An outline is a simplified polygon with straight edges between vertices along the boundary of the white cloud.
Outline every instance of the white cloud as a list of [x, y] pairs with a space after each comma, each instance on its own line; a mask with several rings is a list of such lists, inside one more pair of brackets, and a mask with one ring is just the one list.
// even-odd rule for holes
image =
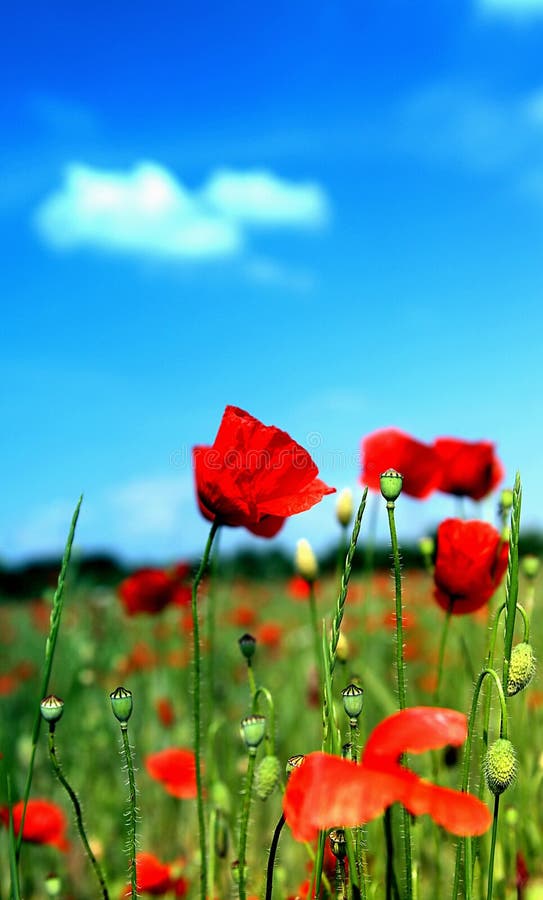
[[141, 162], [129, 171], [100, 170], [81, 164], [71, 164], [66, 169], [61, 188], [45, 199], [35, 214], [35, 224], [42, 237], [57, 249], [70, 249], [79, 246], [92, 246], [104, 250], [179, 259], [198, 259], [233, 256], [242, 253], [250, 226], [305, 227], [322, 225], [327, 218], [328, 204], [324, 191], [314, 183], [294, 184], [265, 171], [237, 172], [223, 170], [213, 173], [201, 189], [189, 189], [164, 167], [152, 162]]
[[543, 0], [480, 0], [479, 5], [484, 12], [507, 15], [518, 18], [533, 15], [543, 15]]
[[323, 225], [328, 219], [328, 203], [325, 193], [318, 184], [310, 182], [294, 184], [278, 177], [267, 171], [261, 170], [246, 172], [237, 172], [230, 170], [220, 170], [211, 176], [204, 190], [204, 195], [211, 207], [240, 222], [254, 225], [315, 227]]
[[191, 480], [175, 477], [156, 477], [136, 480], [112, 489], [109, 494], [108, 499], [118, 523], [118, 530], [130, 536], [168, 536], [179, 530], [183, 519], [181, 512], [185, 505], [190, 503], [191, 511], [195, 510], [194, 489]]
[[141, 163], [128, 173], [97, 170], [78, 164], [67, 166], [64, 183], [60, 190], [45, 200], [36, 213], [36, 224], [43, 237], [58, 248], [69, 248], [81, 245], [92, 245], [104, 249], [144, 253], [157, 256], [189, 258], [230, 255], [239, 251], [242, 243], [242, 235], [236, 225], [213, 213], [205, 210], [195, 197], [164, 168], [152, 163]]

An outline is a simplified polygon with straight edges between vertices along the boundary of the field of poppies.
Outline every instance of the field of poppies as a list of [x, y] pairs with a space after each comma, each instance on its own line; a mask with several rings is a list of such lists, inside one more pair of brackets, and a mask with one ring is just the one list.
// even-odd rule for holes
[[[0, 898], [185, 897], [196, 900], [315, 898], [526, 898], [543, 898], [543, 745], [543, 694], [534, 678], [541, 622], [538, 606], [539, 559], [523, 552], [520, 477], [508, 487], [492, 442], [439, 438], [427, 445], [393, 428], [374, 433], [362, 440], [362, 497], [356, 504], [349, 489], [339, 491], [329, 539], [337, 544], [337, 569], [324, 573], [306, 540], [294, 547], [291, 577], [252, 580], [224, 568], [217, 538], [222, 528], [237, 527], [271, 541], [289, 516], [302, 514], [336, 489], [323, 482], [310, 455], [286, 433], [234, 407], [227, 406], [213, 446], [194, 446], [196, 501], [211, 530], [199, 560], [169, 567], [139, 569], [113, 587], [85, 577], [70, 554], [80, 506], [75, 511], [56, 587], [24, 602], [6, 597], [0, 608], [0, 739], [1, 767]], [[403, 568], [394, 512], [405, 494], [423, 501], [437, 491], [473, 501], [495, 495], [495, 522], [451, 517], [438, 524], [435, 537], [420, 537], [420, 567]], [[386, 510], [390, 532], [389, 568], [374, 566], [365, 516], [368, 492], [376, 493]]]

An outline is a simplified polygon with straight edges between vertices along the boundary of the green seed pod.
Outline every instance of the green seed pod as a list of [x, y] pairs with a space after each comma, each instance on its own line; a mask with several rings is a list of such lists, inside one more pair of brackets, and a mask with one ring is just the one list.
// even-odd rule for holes
[[435, 541], [433, 537], [429, 536], [424, 536], [419, 539], [419, 547], [421, 554], [425, 557], [432, 557], [434, 553], [435, 549]]
[[266, 718], [261, 715], [251, 715], [241, 720], [241, 735], [248, 749], [256, 749], [264, 738], [266, 730]]
[[535, 659], [532, 646], [526, 642], [521, 642], [514, 647], [511, 654], [507, 685], [507, 696], [513, 696], [525, 688], [530, 682], [535, 672]]
[[539, 571], [540, 565], [540, 561], [538, 557], [532, 554], [528, 554], [522, 558], [521, 563], [522, 572], [529, 581], [535, 579]]
[[46, 875], [45, 884], [45, 888], [47, 896], [52, 898], [59, 897], [62, 887], [62, 883], [60, 877], [53, 873]]
[[506, 739], [500, 738], [493, 743], [488, 749], [485, 760], [484, 767], [486, 781], [489, 789], [493, 794], [498, 795], [502, 794], [512, 783], [516, 774], [516, 755], [515, 750], [511, 742]]
[[514, 495], [513, 490], [509, 488], [506, 488], [502, 490], [500, 497], [500, 510], [507, 512], [512, 508]]
[[51, 724], [55, 723], [62, 717], [64, 706], [64, 701], [54, 695], [50, 695], [43, 699], [40, 704], [40, 711], [44, 720]]
[[255, 777], [255, 786], [256, 792], [259, 798], [264, 801], [270, 796], [278, 784], [281, 770], [281, 765], [278, 758], [273, 755], [266, 755], [260, 762], [256, 770]]
[[364, 692], [362, 688], [358, 685], [352, 683], [342, 690], [342, 694], [344, 709], [347, 716], [351, 719], [357, 719], [362, 712]]
[[246, 633], [238, 639], [238, 644], [240, 648], [242, 654], [247, 660], [251, 660], [254, 655], [256, 647], [256, 638], [248, 633]]
[[120, 686], [113, 691], [110, 695], [110, 699], [113, 713], [121, 724], [125, 724], [129, 719], [131, 715], [133, 706], [132, 695], [131, 691]]
[[380, 487], [382, 495], [388, 502], [394, 502], [400, 495], [403, 485], [403, 476], [393, 468], [390, 468], [380, 475]]
[[211, 796], [211, 803], [216, 809], [228, 814], [231, 812], [231, 800], [230, 793], [224, 782], [216, 781], [211, 786], [210, 794]]

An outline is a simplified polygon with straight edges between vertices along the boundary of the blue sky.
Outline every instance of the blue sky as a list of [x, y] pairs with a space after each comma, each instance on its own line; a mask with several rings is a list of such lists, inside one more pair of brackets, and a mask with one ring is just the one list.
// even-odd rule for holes
[[[199, 552], [207, 530], [196, 511], [190, 464], [191, 445], [212, 442], [225, 404], [240, 405], [265, 422], [283, 427], [312, 452], [325, 479], [339, 488], [357, 485], [360, 438], [375, 429], [393, 424], [426, 441], [440, 434], [495, 441], [511, 482], [518, 467], [524, 482], [524, 525], [543, 526], [543, 487], [540, 474], [543, 205], [543, 0], [447, 0], [285, 3], [127, 4], [86, 5], [25, 3], [10, 11], [0, 96], [2, 104], [0, 227], [3, 245], [2, 418], [4, 425], [0, 557], [11, 562], [61, 549], [75, 499], [86, 493], [78, 539], [81, 549], [111, 549], [128, 559], [166, 560]], [[278, 540], [286, 547], [305, 535], [321, 548], [336, 538], [331, 499], [289, 522]], [[420, 503], [405, 500], [399, 514], [399, 532], [412, 539], [456, 511], [449, 497]], [[226, 545], [258, 540], [232, 531]], [[492, 516], [491, 503], [468, 514]]]

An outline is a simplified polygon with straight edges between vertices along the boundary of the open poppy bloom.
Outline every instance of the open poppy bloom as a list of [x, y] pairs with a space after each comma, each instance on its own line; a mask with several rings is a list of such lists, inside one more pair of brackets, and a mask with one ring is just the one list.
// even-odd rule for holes
[[437, 488], [442, 492], [460, 496], [466, 496], [479, 501], [488, 495], [504, 477], [504, 468], [495, 453], [494, 444], [488, 441], [471, 442], [454, 438], [438, 438], [433, 444], [442, 466], [441, 480]]
[[195, 756], [191, 750], [180, 748], [168, 748], [146, 756], [145, 763], [148, 774], [154, 779], [161, 782], [167, 792], [176, 797], [184, 799], [197, 797]]
[[191, 605], [191, 591], [190, 584], [191, 568], [185, 564], [179, 564], [171, 571], [149, 567], [141, 568], [123, 580], [118, 588], [118, 593], [127, 615], [135, 615], [144, 613], [155, 614], [159, 613], [170, 604], [181, 606]]
[[400, 759], [403, 753], [420, 753], [447, 745], [460, 746], [467, 737], [467, 717], [454, 710], [430, 707], [412, 707], [399, 712], [387, 718], [374, 729], [369, 737], [360, 764], [321, 752], [308, 754], [301, 766], [293, 770], [288, 781], [283, 803], [285, 817], [296, 840], [311, 841], [322, 830], [334, 827], [351, 827], [363, 824], [375, 818], [394, 802], [400, 802], [413, 815], [429, 814], [436, 823], [456, 835], [473, 836], [483, 834], [491, 825], [491, 815], [485, 804], [473, 795], [431, 784], [400, 764]]
[[[23, 840], [33, 843], [52, 846], [62, 851], [66, 851], [70, 847], [65, 835], [67, 824], [65, 815], [62, 809], [54, 803], [43, 799], [30, 799], [27, 805], [23, 831]], [[15, 835], [19, 834], [24, 805], [23, 801], [19, 801], [12, 808], [13, 825]], [[9, 811], [7, 807], [3, 807], [0, 811], [0, 818], [7, 827], [9, 821]]]
[[437, 488], [441, 477], [441, 465], [436, 453], [432, 447], [417, 440], [396, 428], [386, 428], [375, 432], [365, 437], [362, 442], [362, 483], [375, 490], [380, 490], [380, 475], [389, 468], [393, 468], [403, 476], [403, 493], [423, 500]]
[[434, 596], [438, 604], [445, 610], [450, 610], [454, 614], [465, 614], [475, 611], [486, 604], [498, 587], [507, 567], [508, 545], [502, 541], [499, 532], [490, 524], [476, 520], [468, 521], [452, 518], [440, 523], [437, 533], [437, 545], [434, 575]]
[[308, 510], [326, 495], [335, 491], [318, 478], [318, 469], [308, 453], [285, 432], [273, 426], [266, 426], [248, 413], [233, 406], [227, 406], [213, 445], [193, 447], [193, 458], [198, 501], [201, 512], [208, 520], [231, 526], [243, 526], [258, 536], [272, 537], [280, 530], [286, 517]]

